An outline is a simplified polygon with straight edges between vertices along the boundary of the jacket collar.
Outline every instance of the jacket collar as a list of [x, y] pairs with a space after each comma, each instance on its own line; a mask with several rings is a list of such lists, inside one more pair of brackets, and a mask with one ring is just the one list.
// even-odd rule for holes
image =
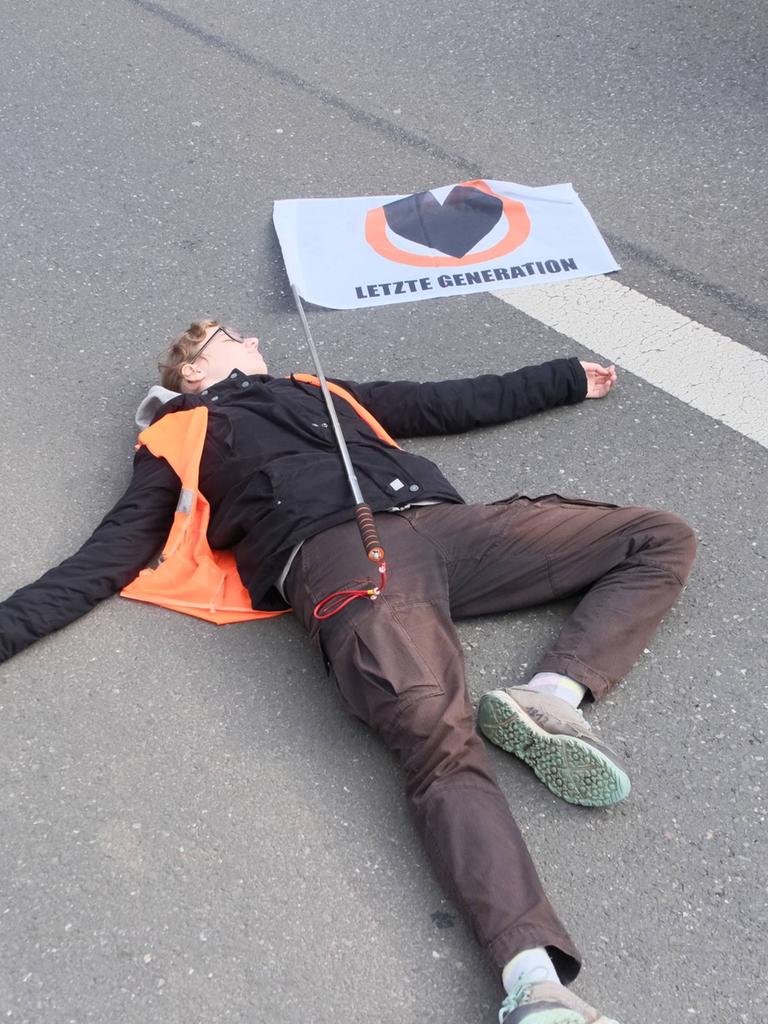
[[[149, 390], [147, 394], [139, 404], [135, 416], [135, 423], [140, 431], [146, 429], [158, 415], [163, 406], [175, 399], [182, 397], [181, 393], [166, 388], [159, 385], [153, 385]], [[248, 376], [236, 369], [228, 377], [201, 392], [200, 397], [209, 403], [212, 399], [216, 402], [224, 394], [244, 389], [243, 382], [253, 382], [266, 383], [274, 379], [269, 375], [256, 375]]]

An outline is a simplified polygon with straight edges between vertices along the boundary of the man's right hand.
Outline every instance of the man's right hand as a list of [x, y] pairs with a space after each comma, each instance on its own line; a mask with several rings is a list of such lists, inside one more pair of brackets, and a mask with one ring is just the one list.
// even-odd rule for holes
[[597, 363], [580, 361], [587, 378], [587, 391], [586, 398], [601, 398], [608, 394], [616, 382], [617, 376], [615, 366], [611, 365], [607, 367]]

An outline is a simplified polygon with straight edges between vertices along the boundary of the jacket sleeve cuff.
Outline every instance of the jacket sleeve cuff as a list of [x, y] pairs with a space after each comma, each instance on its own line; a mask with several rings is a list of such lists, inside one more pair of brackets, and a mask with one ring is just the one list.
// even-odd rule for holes
[[583, 401], [587, 396], [587, 378], [586, 373], [580, 361], [577, 357], [572, 357], [567, 360], [572, 378], [572, 387], [571, 392], [572, 396], [568, 400], [568, 404], [574, 404]]

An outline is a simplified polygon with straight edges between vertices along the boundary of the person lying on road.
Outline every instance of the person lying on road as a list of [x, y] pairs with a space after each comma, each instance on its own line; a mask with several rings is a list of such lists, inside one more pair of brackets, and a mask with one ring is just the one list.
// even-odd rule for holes
[[[336, 409], [364, 497], [370, 505], [387, 558], [388, 578], [374, 601], [365, 596], [372, 570], [360, 540], [347, 484], [320, 390], [311, 376], [270, 377], [257, 341], [209, 319], [194, 323], [170, 345], [161, 365], [161, 383], [139, 407], [142, 434], [127, 492], [77, 553], [0, 604], [0, 662], [82, 615], [99, 601], [122, 589], [138, 599], [157, 600], [158, 586], [144, 567], [164, 544], [163, 579], [169, 606], [200, 605], [237, 617], [292, 609], [335, 677], [346, 709], [373, 728], [401, 760], [408, 800], [434, 868], [498, 970], [506, 993], [498, 1018], [506, 1024], [608, 1024], [566, 987], [579, 972], [579, 953], [549, 902], [475, 727], [455, 619], [524, 608], [577, 594], [580, 600], [530, 678], [519, 685], [486, 693], [479, 703], [479, 728], [492, 743], [524, 760], [551, 791], [569, 802], [598, 808], [626, 798], [631, 784], [618, 755], [594, 735], [578, 708], [585, 697], [601, 701], [633, 665], [685, 585], [695, 552], [694, 533], [673, 513], [547, 494], [537, 497], [518, 495], [486, 504], [467, 504], [434, 463], [400, 448], [394, 439], [457, 433], [608, 395], [616, 383], [616, 369], [570, 357], [504, 373], [440, 382], [336, 381]], [[186, 572], [188, 554], [202, 545], [215, 561], [224, 550], [233, 553], [241, 605], [221, 603], [221, 588]]]

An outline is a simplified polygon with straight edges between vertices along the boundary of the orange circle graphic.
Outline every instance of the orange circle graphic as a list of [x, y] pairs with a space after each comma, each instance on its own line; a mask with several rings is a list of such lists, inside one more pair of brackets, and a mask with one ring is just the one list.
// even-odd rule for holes
[[458, 183], [466, 187], [472, 187], [500, 199], [503, 205], [503, 215], [507, 218], [508, 229], [504, 238], [489, 249], [462, 257], [417, 255], [398, 248], [388, 238], [385, 212], [382, 206], [367, 212], [365, 223], [365, 240], [380, 255], [391, 262], [418, 267], [456, 267], [491, 261], [506, 255], [522, 244], [527, 238], [532, 227], [524, 203], [495, 193], [483, 179]]

